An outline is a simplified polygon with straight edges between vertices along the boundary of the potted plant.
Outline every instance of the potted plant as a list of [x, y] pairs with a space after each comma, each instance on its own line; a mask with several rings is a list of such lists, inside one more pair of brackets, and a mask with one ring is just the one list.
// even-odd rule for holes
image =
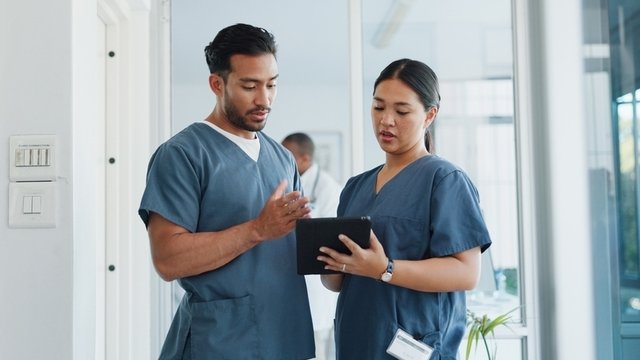
[[492, 339], [494, 335], [494, 329], [502, 325], [508, 327], [507, 323], [511, 318], [511, 313], [517, 309], [517, 307], [505, 313], [500, 315], [493, 319], [489, 318], [486, 314], [479, 316], [467, 309], [467, 325], [469, 331], [466, 349], [466, 354], [465, 359], [469, 360], [472, 346], [477, 350], [477, 346], [481, 339], [487, 354], [488, 360], [492, 360], [495, 359], [497, 348], [494, 343], [493, 352], [490, 351], [489, 344], [487, 337], [491, 335]]

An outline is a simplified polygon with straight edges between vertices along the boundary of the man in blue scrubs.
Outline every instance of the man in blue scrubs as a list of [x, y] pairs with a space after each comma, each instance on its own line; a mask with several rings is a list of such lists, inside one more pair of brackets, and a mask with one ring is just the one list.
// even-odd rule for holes
[[262, 132], [275, 97], [278, 74], [275, 42], [272, 34], [263, 29], [244, 24], [238, 24], [222, 29], [204, 51], [210, 71], [209, 84], [216, 97], [216, 104], [211, 114], [203, 121], [192, 124], [160, 146], [153, 155], [149, 163], [146, 188], [138, 211], [148, 230], [154, 267], [165, 281], [177, 279], [186, 292], [174, 318], [160, 355], [160, 359], [308, 359], [314, 356], [313, 332], [304, 278], [296, 274], [294, 229], [297, 218], [309, 216], [308, 199], [301, 196], [299, 179], [294, 158], [286, 149]]

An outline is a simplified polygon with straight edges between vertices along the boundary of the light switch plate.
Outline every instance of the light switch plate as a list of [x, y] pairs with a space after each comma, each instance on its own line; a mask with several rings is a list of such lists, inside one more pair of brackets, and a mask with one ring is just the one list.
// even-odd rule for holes
[[56, 135], [15, 135], [10, 137], [10, 147], [9, 152], [10, 162], [9, 177], [11, 182], [20, 181], [54, 181], [56, 178]]
[[56, 182], [13, 182], [9, 184], [9, 228], [56, 228]]

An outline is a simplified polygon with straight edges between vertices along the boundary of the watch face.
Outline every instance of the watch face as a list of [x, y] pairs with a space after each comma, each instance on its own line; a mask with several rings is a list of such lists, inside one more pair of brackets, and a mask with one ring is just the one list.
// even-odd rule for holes
[[392, 274], [388, 272], [386, 272], [382, 274], [381, 279], [384, 282], [389, 282], [391, 280], [392, 276]]

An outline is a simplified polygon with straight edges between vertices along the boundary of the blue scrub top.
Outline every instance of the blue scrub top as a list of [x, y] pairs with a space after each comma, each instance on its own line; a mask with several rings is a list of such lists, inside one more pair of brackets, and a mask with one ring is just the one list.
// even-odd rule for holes
[[[417, 260], [450, 255], [480, 246], [483, 252], [491, 242], [479, 205], [477, 190], [465, 174], [459, 168], [439, 157], [431, 155], [414, 161], [383, 186], [379, 193], [375, 193], [376, 179], [382, 165], [350, 179], [341, 194], [338, 216], [371, 216], [372, 227], [390, 259], [407, 260]], [[417, 291], [395, 286], [365, 277], [345, 275], [336, 310], [336, 350], [338, 359], [395, 359], [385, 352], [398, 327], [435, 349], [430, 360], [443, 359], [456, 359], [458, 349], [465, 330], [466, 308], [464, 292], [434, 293]]]
[[[186, 294], [176, 313], [162, 350], [160, 359], [307, 359], [314, 356], [313, 332], [304, 277], [297, 275], [295, 260], [295, 234], [292, 232], [280, 239], [267, 241], [242, 254], [221, 268], [178, 280]], [[139, 213], [146, 226], [151, 211], [192, 232], [219, 231], [256, 218], [266, 202], [281, 180], [288, 179], [288, 191], [301, 189], [294, 158], [283, 146], [261, 132], [256, 133], [261, 144], [258, 160], [254, 161], [234, 143], [204, 123], [194, 123], [159, 147], [150, 160], [147, 177], [147, 184], [140, 206]]]

